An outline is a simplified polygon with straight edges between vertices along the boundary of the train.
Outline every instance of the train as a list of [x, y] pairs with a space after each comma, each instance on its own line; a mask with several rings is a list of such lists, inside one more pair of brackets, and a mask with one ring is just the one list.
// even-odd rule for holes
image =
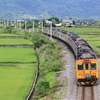
[[72, 32], [69, 32], [64, 30], [56, 29], [51, 29], [50, 31], [50, 28], [44, 27], [43, 29], [43, 33], [51, 37], [53, 37], [59, 39], [64, 42], [68, 44], [70, 46], [75, 57], [76, 63], [75, 67], [76, 73], [76, 84], [79, 85], [94, 85], [98, 84], [98, 61], [96, 55], [94, 51], [88, 43], [76, 34]]

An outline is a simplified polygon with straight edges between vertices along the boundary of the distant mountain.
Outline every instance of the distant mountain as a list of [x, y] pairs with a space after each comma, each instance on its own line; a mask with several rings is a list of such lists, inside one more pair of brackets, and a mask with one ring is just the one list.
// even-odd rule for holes
[[42, 18], [46, 18], [53, 17], [66, 18], [87, 19], [100, 19], [100, 1], [98, 0], [0, 0], [0, 18], [13, 19], [18, 19], [35, 18], [33, 19]]

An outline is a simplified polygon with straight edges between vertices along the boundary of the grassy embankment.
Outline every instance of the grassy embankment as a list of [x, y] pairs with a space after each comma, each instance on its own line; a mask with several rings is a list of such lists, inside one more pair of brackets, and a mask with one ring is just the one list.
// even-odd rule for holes
[[[20, 35], [20, 36], [24, 37], [24, 38], [29, 40], [32, 41], [32, 42], [38, 53], [39, 57], [40, 64], [39, 67], [39, 76], [35, 90], [34, 99], [35, 100], [36, 98], [36, 100], [44, 97], [49, 95], [49, 96], [51, 95], [50, 99], [51, 98], [53, 98], [54, 92], [56, 89], [57, 85], [59, 85], [55, 79], [56, 75], [56, 72], [60, 70], [62, 65], [60, 61], [59, 52], [58, 53], [59, 46], [56, 46], [58, 45], [54, 43], [49, 40], [46, 36], [39, 34], [37, 33], [39, 32], [35, 32], [34, 34], [30, 32], [31, 33], [27, 32], [26, 32], [15, 29], [11, 27], [7, 28], [5, 28], [0, 31], [10, 34], [11, 33], [18, 35], [19, 33]], [[11, 52], [9, 49], [9, 53], [8, 56], [11, 56], [10, 53], [13, 52], [15, 53], [15, 56], [13, 56], [17, 58], [14, 59], [13, 60], [20, 63], [20, 60], [24, 63], [27, 61], [32, 62], [32, 54], [34, 53], [28, 50], [29, 52], [24, 53], [20, 53], [19, 49], [18, 51], [16, 48], [16, 52], [15, 52], [11, 50]], [[17, 45], [16, 43], [20, 44], [21, 45], [19, 42], [16, 42], [16, 39], [14, 40], [16, 45]], [[8, 46], [10, 42], [12, 46], [12, 44], [11, 39], [8, 44], [7, 42]], [[23, 91], [22, 90], [20, 90], [24, 88], [18, 88], [18, 92], [19, 90]], [[15, 96], [16, 98], [18, 94], [16, 92]], [[28, 77], [28, 75], [26, 75], [30, 73], [25, 74], [26, 77]], [[31, 74], [29, 75], [32, 77], [34, 77]], [[26, 57], [27, 59], [23, 61], [23, 59], [25, 59]], [[16, 68], [15, 66], [16, 74], [17, 72]], [[21, 86], [24, 87], [22, 82], [22, 84], [19, 85], [23, 85]], [[23, 94], [19, 94], [22, 96], [23, 98]], [[17, 54], [20, 55], [18, 58]], [[5, 42], [6, 42], [5, 40], [4, 45], [6, 45]], [[0, 52], [4, 52], [3, 50]], [[22, 64], [21, 64], [19, 65], [24, 65]], [[24, 67], [25, 66], [21, 67], [24, 68]], [[29, 81], [29, 80], [30, 79], [26, 80]], [[25, 83], [24, 85], [27, 83], [23, 82]], [[19, 100], [24, 100], [22, 99], [21, 99]], [[11, 77], [9, 80], [10, 81]], [[21, 47], [20, 51], [21, 49], [22, 49]], [[22, 58], [21, 56], [22, 54]], [[29, 59], [30, 57], [30, 61]], [[19, 61], [17, 61], [18, 59]], [[30, 68], [29, 66], [28, 68]], [[33, 58], [34, 60], [34, 57]], [[16, 86], [15, 87], [16, 89]]]
[[95, 28], [91, 27], [90, 28], [86, 27], [88, 28], [84, 27], [86, 28], [78, 27], [69, 27], [71, 28], [65, 27], [61, 27], [63, 28], [58, 28], [64, 30], [78, 34], [78, 35], [88, 42], [95, 51], [99, 57], [100, 55], [100, 29], [97, 27], [98, 28], [94, 27]]

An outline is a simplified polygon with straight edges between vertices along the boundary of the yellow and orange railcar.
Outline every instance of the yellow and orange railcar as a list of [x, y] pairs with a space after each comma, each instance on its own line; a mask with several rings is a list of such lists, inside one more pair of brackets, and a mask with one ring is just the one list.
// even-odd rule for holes
[[79, 59], [81, 60], [77, 60], [76, 63], [76, 77], [78, 85], [93, 85], [98, 83], [98, 61], [95, 59]]

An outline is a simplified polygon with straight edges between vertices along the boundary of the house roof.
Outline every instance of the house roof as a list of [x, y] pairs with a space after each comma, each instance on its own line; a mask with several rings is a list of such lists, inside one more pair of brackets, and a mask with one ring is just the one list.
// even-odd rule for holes
[[71, 19], [62, 19], [62, 23], [73, 23], [73, 20]]

